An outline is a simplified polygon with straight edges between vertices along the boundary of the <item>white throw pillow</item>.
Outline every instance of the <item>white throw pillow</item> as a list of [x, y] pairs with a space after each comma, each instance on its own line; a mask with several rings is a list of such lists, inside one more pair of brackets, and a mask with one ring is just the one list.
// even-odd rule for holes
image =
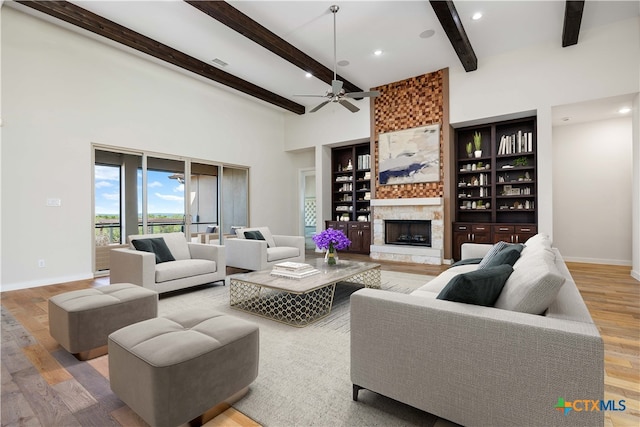
[[525, 243], [525, 247], [538, 247], [551, 248], [551, 241], [548, 235], [539, 233], [529, 238]]
[[508, 279], [494, 306], [502, 309], [533, 314], [542, 314], [555, 299], [561, 287], [566, 279], [558, 271], [554, 264], [544, 257], [531, 257], [527, 261], [523, 261], [520, 265], [514, 265], [514, 270]]

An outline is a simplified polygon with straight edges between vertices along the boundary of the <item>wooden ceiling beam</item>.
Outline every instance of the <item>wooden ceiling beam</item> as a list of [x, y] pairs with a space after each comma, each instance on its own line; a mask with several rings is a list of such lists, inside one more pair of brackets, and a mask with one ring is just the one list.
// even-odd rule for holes
[[16, 0], [21, 4], [114, 41], [191, 72], [271, 104], [300, 115], [305, 113], [305, 107], [281, 96], [271, 92], [254, 84], [241, 79], [215, 67], [143, 35], [66, 1], [32, 1]]
[[477, 69], [477, 58], [474, 52], [452, 0], [443, 1], [439, 0], [430, 0], [431, 5], [446, 34], [459, 58], [464, 68], [468, 72], [473, 71]]
[[565, 3], [565, 10], [562, 40], [562, 47], [565, 47], [577, 44], [578, 40], [585, 2], [584, 0], [567, 0]]
[[[313, 76], [330, 85], [334, 77], [333, 70], [328, 68], [287, 42], [283, 39], [236, 9], [225, 1], [184, 0], [189, 4], [207, 15], [239, 33], [306, 72], [310, 72]], [[346, 92], [362, 92], [362, 89], [338, 75], [337, 79], [343, 81], [343, 86]]]

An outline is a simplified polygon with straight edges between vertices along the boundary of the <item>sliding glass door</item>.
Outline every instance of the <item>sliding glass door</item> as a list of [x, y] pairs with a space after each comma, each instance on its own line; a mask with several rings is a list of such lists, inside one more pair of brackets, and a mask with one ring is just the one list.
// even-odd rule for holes
[[108, 147], [96, 147], [94, 151], [94, 222], [95, 272], [107, 271], [109, 267], [109, 249], [127, 246], [127, 236], [138, 234], [153, 234], [175, 232], [184, 232], [186, 240], [207, 243], [222, 243], [225, 235], [233, 234], [234, 227], [249, 225], [248, 194], [248, 167], [218, 165], [213, 162], [173, 158], [156, 154], [133, 153]]

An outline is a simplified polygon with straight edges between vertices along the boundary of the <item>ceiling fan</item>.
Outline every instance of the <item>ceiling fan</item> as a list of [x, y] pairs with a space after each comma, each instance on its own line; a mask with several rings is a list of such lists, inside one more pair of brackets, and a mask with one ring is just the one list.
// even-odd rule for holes
[[358, 107], [351, 103], [346, 98], [351, 98], [374, 97], [379, 96], [379, 91], [357, 92], [346, 93], [343, 87], [343, 81], [337, 80], [336, 65], [337, 67], [336, 48], [336, 14], [340, 7], [336, 5], [332, 5], [329, 9], [333, 14], [334, 44], [334, 73], [331, 87], [325, 95], [295, 95], [293, 96], [312, 97], [318, 97], [327, 98], [327, 99], [309, 111], [311, 113], [315, 112], [330, 102], [335, 102], [339, 103], [354, 113], [360, 110]]

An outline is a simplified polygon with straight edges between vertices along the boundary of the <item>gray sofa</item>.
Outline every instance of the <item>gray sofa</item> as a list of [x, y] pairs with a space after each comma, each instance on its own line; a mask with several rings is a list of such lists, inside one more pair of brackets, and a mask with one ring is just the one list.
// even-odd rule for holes
[[[128, 237], [130, 248], [112, 249], [110, 256], [110, 283], [132, 283], [161, 293], [219, 281], [224, 281], [226, 277], [226, 259], [224, 246], [208, 244], [192, 243], [187, 242], [184, 233], [177, 232], [173, 233], [138, 235], [132, 235]], [[163, 238], [175, 261], [156, 263], [156, 257], [154, 253], [135, 249], [132, 242], [139, 239]]]
[[[358, 400], [358, 391], [364, 388], [465, 426], [574, 426], [603, 425], [604, 417], [602, 411], [565, 411], [554, 408], [560, 397], [568, 402], [581, 399], [602, 400], [604, 393], [604, 349], [602, 339], [560, 254], [544, 237], [537, 236], [527, 242], [494, 306], [483, 306], [437, 299], [439, 292], [456, 275], [476, 269], [478, 264], [454, 266], [410, 295], [363, 288], [351, 296], [351, 379], [354, 386], [354, 400]], [[528, 285], [537, 282], [560, 283], [543, 313], [526, 313], [523, 305], [514, 300], [527, 297], [535, 304], [550, 297]], [[462, 248], [463, 258], [483, 257], [492, 245], [465, 244]]]

